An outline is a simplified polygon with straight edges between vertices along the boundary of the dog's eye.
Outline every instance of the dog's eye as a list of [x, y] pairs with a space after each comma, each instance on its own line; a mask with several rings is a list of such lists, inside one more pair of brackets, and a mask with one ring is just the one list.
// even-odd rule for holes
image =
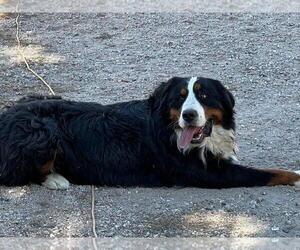
[[183, 101], [186, 99], [186, 95], [180, 94], [179, 98], [182, 102]]
[[187, 90], [185, 89], [181, 89], [180, 94], [180, 99], [185, 99], [187, 95]]
[[199, 97], [202, 99], [206, 99], [207, 97], [208, 96], [204, 94], [200, 94]]
[[185, 100], [186, 96], [187, 95], [182, 95], [181, 93], [180, 98], [181, 100]]

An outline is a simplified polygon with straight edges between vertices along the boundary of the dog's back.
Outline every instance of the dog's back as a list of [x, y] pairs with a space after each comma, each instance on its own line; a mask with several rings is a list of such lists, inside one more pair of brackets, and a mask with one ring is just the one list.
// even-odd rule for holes
[[[121, 185], [128, 180], [122, 180], [125, 172], [137, 167], [142, 153], [142, 142], [140, 134], [146, 131], [145, 127], [147, 114], [145, 102], [139, 101], [104, 106], [100, 104], [67, 101], [55, 96], [30, 96], [21, 99], [0, 115], [0, 183], [7, 185], [20, 185], [32, 182], [43, 182], [45, 177], [53, 171], [61, 172], [74, 182], [84, 184], [92, 182], [109, 185], [115, 183], [116, 170], [120, 177], [117, 182]], [[118, 169], [121, 163], [127, 165], [127, 169]]]

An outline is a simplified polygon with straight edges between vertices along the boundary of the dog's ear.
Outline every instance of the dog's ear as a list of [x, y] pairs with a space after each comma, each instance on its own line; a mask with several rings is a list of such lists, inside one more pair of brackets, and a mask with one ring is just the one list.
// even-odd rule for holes
[[226, 110], [231, 110], [233, 111], [235, 104], [235, 100], [232, 94], [220, 81], [216, 80], [214, 80], [217, 87], [218, 91], [222, 97], [223, 97], [221, 101], [222, 103], [223, 108]]
[[152, 112], [159, 110], [161, 110], [165, 103], [167, 99], [167, 93], [172, 81], [172, 79], [171, 79], [166, 82], [162, 82], [155, 90], [148, 100], [149, 106]]
[[224, 87], [225, 98], [224, 99], [224, 103], [223, 105], [228, 107], [233, 110], [233, 109], [235, 105], [235, 100], [232, 94], [228, 89]]
[[223, 111], [223, 115], [222, 126], [226, 129], [235, 129], [235, 121], [234, 117], [235, 111], [234, 112], [235, 101], [233, 96], [231, 92], [219, 81], [215, 80], [215, 83], [217, 87], [217, 89], [221, 97], [221, 104]]

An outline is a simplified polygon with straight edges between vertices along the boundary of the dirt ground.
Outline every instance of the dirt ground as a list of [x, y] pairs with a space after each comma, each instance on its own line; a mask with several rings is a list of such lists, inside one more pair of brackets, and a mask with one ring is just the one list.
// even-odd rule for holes
[[[225, 14], [185, 13], [169, 14], [165, 13], [125, 14], [55, 14], [21, 14], [21, 40], [25, 47], [24, 51], [33, 68], [50, 83], [56, 93], [65, 97], [83, 101], [96, 101], [104, 104], [147, 97], [159, 83], [173, 76], [204, 76], [220, 79], [236, 96], [237, 128], [240, 161], [247, 165], [261, 167], [277, 167], [293, 170], [300, 170], [299, 150], [300, 146], [300, 82], [299, 63], [300, 57], [299, 14]], [[241, 188], [218, 190], [190, 188], [162, 188], [156, 189], [134, 188], [115, 188], [97, 187], [96, 192], [96, 214], [97, 232], [99, 236], [152, 237], [199, 236], [300, 237], [300, 193], [292, 187]], [[68, 191], [50, 191], [36, 185], [13, 188], [0, 187], [0, 237], [21, 236], [46, 237], [92, 236], [90, 209], [90, 186], [72, 186]], [[29, 93], [47, 93], [47, 89], [26, 70], [16, 50], [14, 14], [1, 14], [0, 22], [0, 106]]]

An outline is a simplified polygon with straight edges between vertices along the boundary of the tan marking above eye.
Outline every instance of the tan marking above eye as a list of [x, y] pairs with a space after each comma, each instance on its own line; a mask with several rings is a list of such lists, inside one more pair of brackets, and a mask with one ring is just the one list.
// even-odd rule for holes
[[201, 84], [199, 83], [195, 83], [194, 87], [194, 91], [195, 89], [196, 91], [201, 89]]
[[187, 89], [186, 88], [182, 88], [180, 92], [180, 94], [183, 98], [184, 97], [187, 95]]

